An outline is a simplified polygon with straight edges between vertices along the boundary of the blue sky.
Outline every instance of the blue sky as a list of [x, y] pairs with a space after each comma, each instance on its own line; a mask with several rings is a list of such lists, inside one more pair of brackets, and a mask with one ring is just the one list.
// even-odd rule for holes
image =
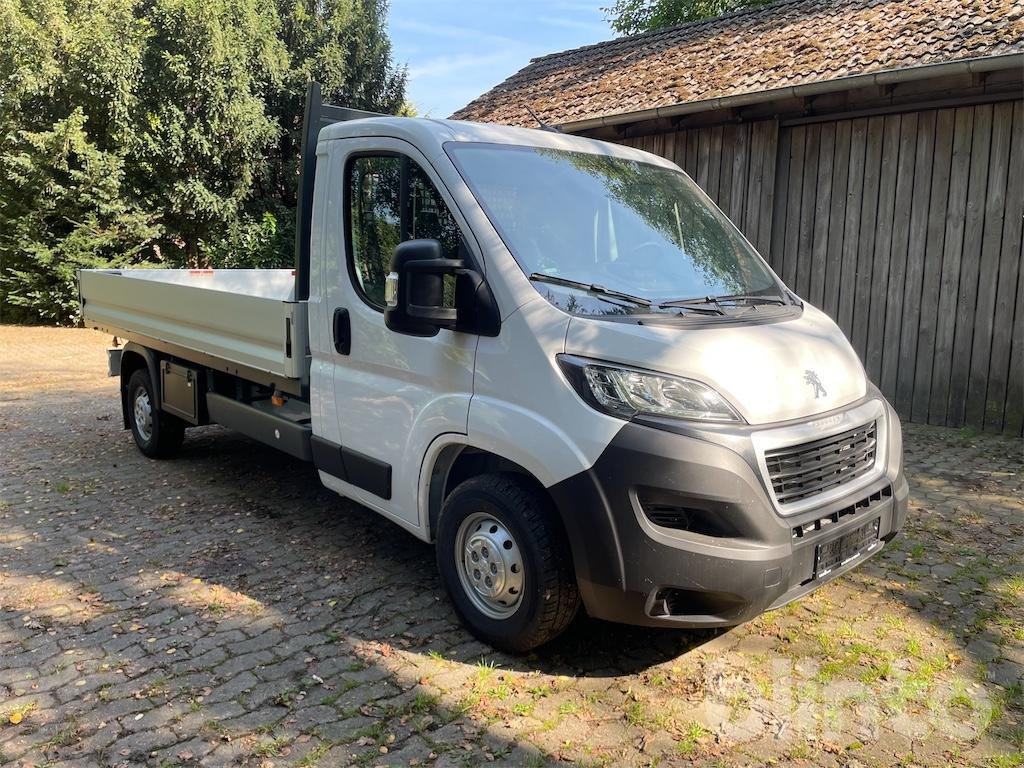
[[409, 77], [407, 96], [422, 115], [443, 118], [526, 65], [531, 58], [612, 38], [613, 34], [600, 7], [614, 4], [611, 0], [468, 0], [390, 0], [389, 31], [396, 63], [408, 65]]

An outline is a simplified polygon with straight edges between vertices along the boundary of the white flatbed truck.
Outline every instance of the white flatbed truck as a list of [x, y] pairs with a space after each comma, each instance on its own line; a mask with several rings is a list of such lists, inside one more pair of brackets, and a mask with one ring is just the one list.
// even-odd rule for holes
[[111, 355], [112, 374], [120, 377], [124, 423], [143, 454], [170, 458], [190, 427], [217, 422], [314, 464], [324, 485], [371, 508], [435, 546], [440, 575], [458, 614], [475, 634], [496, 647], [522, 652], [555, 638], [581, 609], [607, 620], [664, 627], [730, 626], [798, 598], [877, 553], [904, 523], [908, 495], [899, 422], [833, 321], [790, 291], [731, 223], [675, 164], [635, 149], [553, 132], [448, 121], [377, 116], [322, 104], [315, 84], [307, 97], [294, 270], [82, 270], [80, 288], [85, 324], [128, 341]]

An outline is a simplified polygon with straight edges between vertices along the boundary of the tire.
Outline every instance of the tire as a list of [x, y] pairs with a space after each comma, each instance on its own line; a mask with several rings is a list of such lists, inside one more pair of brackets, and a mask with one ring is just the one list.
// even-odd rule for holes
[[183, 441], [185, 426], [184, 422], [177, 418], [159, 411], [155, 406], [154, 388], [147, 370], [142, 367], [132, 373], [129, 379], [127, 393], [127, 406], [129, 422], [136, 445], [143, 454], [151, 458], [168, 458], [176, 454]]
[[[438, 524], [436, 542], [437, 562], [442, 581], [460, 619], [476, 637], [501, 651], [525, 652], [551, 641], [568, 627], [579, 609], [580, 599], [567, 540], [548, 497], [522, 478], [512, 474], [485, 474], [460, 483], [445, 500]], [[483, 595], [479, 589], [493, 590], [495, 594]]]

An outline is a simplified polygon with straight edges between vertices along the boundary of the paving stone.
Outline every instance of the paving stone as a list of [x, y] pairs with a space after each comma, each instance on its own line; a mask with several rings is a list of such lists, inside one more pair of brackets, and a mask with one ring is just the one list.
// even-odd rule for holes
[[975, 640], [968, 643], [967, 648], [968, 652], [976, 659], [983, 662], [990, 662], [999, 658], [1001, 654], [999, 647], [991, 642], [982, 640]]
[[[494, 652], [460, 628], [435, 574], [431, 550], [378, 516], [323, 489], [311, 468], [217, 426], [190, 429], [179, 459], [156, 463], [141, 457], [121, 425], [116, 381], [104, 377], [106, 337], [88, 331], [0, 327], [0, 734], [0, 755], [13, 766], [209, 765], [260, 766], [252, 745], [280, 737], [288, 753], [266, 758], [278, 768], [320, 755], [319, 765], [648, 765], [945, 765], [989, 766], [1018, 747], [1008, 741], [1019, 728], [1019, 708], [995, 708], [996, 721], [981, 735], [987, 703], [1007, 702], [1022, 682], [1024, 607], [1016, 581], [1024, 555], [1024, 444], [1019, 440], [916, 425], [904, 429], [912, 508], [905, 531], [862, 567], [791, 605], [727, 632], [660, 631], [581, 620], [552, 645], [520, 658]], [[952, 705], [959, 693], [977, 703], [973, 712]], [[14, 707], [26, 707], [18, 725], [2, 718]]]
[[122, 738], [110, 745], [109, 752], [112, 756], [137, 759], [146, 755], [151, 751], [176, 743], [179, 739], [170, 729], [154, 729], [131, 734]]

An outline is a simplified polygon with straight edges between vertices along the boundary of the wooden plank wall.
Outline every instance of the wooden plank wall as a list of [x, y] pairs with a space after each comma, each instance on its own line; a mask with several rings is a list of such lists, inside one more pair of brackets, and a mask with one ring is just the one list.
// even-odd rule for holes
[[622, 142], [672, 160], [687, 172], [731, 219], [736, 222], [762, 254], [769, 251], [775, 190], [776, 156], [779, 133], [777, 124], [771, 120], [754, 123], [719, 126], [638, 137]]
[[831, 315], [850, 338], [869, 375], [905, 419], [939, 425], [960, 426], [1024, 435], [1024, 274], [1022, 244], [1024, 213], [1024, 101], [998, 103], [787, 126], [771, 121], [692, 129], [625, 140], [630, 144], [674, 160], [695, 179], [765, 255], [782, 278], [802, 296]]

